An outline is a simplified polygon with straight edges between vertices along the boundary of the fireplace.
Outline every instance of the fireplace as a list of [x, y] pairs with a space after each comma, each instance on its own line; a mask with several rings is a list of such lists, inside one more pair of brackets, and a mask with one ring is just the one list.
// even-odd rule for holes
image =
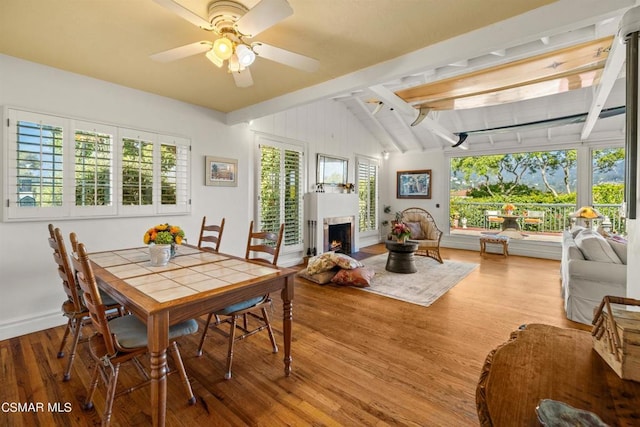
[[[305, 193], [305, 217], [307, 225], [304, 238], [307, 256], [313, 256], [330, 250], [329, 231], [330, 224], [332, 231], [332, 240], [336, 240], [334, 246], [340, 245], [339, 251], [350, 255], [358, 251], [359, 232], [356, 226], [358, 217], [359, 201], [358, 194], [330, 193]], [[332, 227], [340, 224], [348, 224], [340, 227]], [[333, 233], [338, 233], [337, 237], [333, 237]]]
[[353, 253], [353, 241], [355, 233], [355, 216], [347, 216], [345, 217], [332, 217], [323, 219], [323, 252], [331, 251], [340, 253], [349, 254]]

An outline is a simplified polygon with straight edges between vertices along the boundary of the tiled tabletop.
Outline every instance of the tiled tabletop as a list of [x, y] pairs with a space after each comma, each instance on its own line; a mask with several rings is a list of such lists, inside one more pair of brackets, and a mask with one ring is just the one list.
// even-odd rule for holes
[[147, 247], [95, 253], [89, 256], [92, 261], [112, 274], [159, 302], [164, 302], [237, 283], [272, 274], [279, 272], [276, 268], [256, 264], [219, 254], [199, 250], [195, 248], [180, 245], [176, 255], [166, 266], [158, 267], [151, 266], [149, 259], [149, 252]]

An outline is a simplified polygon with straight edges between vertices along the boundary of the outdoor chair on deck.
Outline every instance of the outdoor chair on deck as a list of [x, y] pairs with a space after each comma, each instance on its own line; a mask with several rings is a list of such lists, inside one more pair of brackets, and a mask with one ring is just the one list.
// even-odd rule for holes
[[526, 226], [536, 226], [538, 229], [538, 231], [543, 231], [544, 227], [544, 221], [545, 211], [527, 210], [523, 219], [523, 224]]
[[[62, 280], [63, 289], [68, 298], [63, 302], [62, 307], [63, 315], [69, 319], [56, 357], [61, 358], [65, 355], [64, 351], [68, 337], [72, 332], [72, 342], [68, 357], [67, 365], [63, 375], [63, 381], [69, 381], [71, 377], [71, 369], [75, 358], [77, 347], [81, 337], [83, 326], [90, 322], [88, 309], [84, 305], [80, 296], [81, 292], [76, 282], [75, 272], [71, 267], [65, 244], [60, 229], [50, 224], [48, 226], [50, 236], [48, 240], [50, 246], [53, 250], [53, 256], [54, 260], [57, 265], [58, 274]], [[104, 295], [104, 301], [106, 310], [110, 317], [121, 315], [124, 313], [123, 307], [110, 297]]]
[[220, 245], [225, 223], [225, 218], [222, 218], [220, 225], [206, 225], [206, 216], [203, 216], [199, 240], [198, 244], [198, 248], [201, 249], [215, 252], [219, 252]]
[[[230, 379], [232, 375], [231, 370], [233, 358], [234, 343], [247, 337], [267, 329], [274, 353], [278, 353], [278, 349], [274, 334], [269, 319], [267, 308], [272, 308], [272, 301], [268, 293], [227, 307], [223, 309], [209, 314], [206, 323], [197, 352], [198, 357], [202, 355], [202, 348], [212, 319], [215, 315], [215, 330], [229, 339], [227, 358], [227, 371], [224, 379]], [[253, 222], [251, 220], [245, 258], [252, 261], [275, 266], [277, 263], [284, 232], [284, 224], [280, 225], [278, 233], [259, 231], [253, 231]], [[250, 258], [251, 254], [256, 252], [267, 255], [270, 259], [262, 257], [256, 258]], [[222, 323], [230, 323], [230, 328], [228, 333], [219, 328]], [[249, 328], [249, 318], [258, 324], [255, 328]], [[236, 328], [242, 332], [241, 336], [236, 336]], [[238, 323], [238, 318], [242, 318], [242, 324]]]
[[[91, 321], [97, 332], [89, 340], [91, 354], [95, 362], [89, 390], [84, 405], [85, 410], [93, 408], [93, 397], [100, 375], [107, 386], [105, 401], [105, 406], [102, 418], [102, 426], [108, 426], [111, 419], [113, 403], [116, 396], [133, 391], [149, 383], [151, 379], [137, 358], [148, 353], [147, 326], [134, 315], [127, 315], [110, 320], [107, 319], [105, 306], [99, 292], [94, 274], [84, 244], [78, 243], [76, 252], [71, 256], [74, 267], [78, 272], [78, 282], [83, 292], [83, 300], [90, 313]], [[183, 336], [196, 333], [199, 327], [195, 320], [189, 319], [177, 324], [170, 326], [168, 336], [170, 345], [169, 351], [175, 363], [185, 389], [190, 404], [195, 404], [196, 400], [194, 396], [175, 340]], [[131, 360], [145, 379], [142, 383], [124, 390], [116, 395], [116, 390], [121, 364]]]
[[500, 212], [496, 210], [486, 210], [485, 213], [486, 224], [486, 228], [491, 229], [492, 224], [497, 224], [500, 229], [504, 221], [504, 218], [500, 217]]
[[411, 230], [411, 234], [408, 240], [418, 243], [418, 248], [415, 254], [430, 257], [441, 263], [443, 263], [439, 250], [440, 242], [443, 233], [438, 228], [432, 215], [427, 211], [421, 208], [413, 207], [402, 211], [402, 222], [406, 224]]

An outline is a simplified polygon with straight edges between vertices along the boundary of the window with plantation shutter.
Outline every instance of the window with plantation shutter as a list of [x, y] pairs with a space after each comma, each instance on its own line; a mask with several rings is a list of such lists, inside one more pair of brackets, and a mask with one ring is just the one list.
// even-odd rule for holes
[[358, 224], [360, 232], [376, 231], [378, 227], [378, 215], [377, 211], [378, 189], [378, 163], [376, 159], [356, 157], [357, 169], [357, 181], [359, 201], [359, 219]]
[[5, 160], [3, 195], [3, 219], [8, 221], [70, 217], [75, 218], [116, 215], [150, 215], [166, 213], [189, 213], [190, 183], [189, 167], [190, 143], [188, 139], [122, 128], [111, 125], [88, 122], [5, 107], [7, 143], [3, 147]]
[[259, 180], [258, 184], [259, 198], [258, 208], [259, 228], [263, 230], [276, 232], [281, 223], [285, 223], [283, 247], [291, 248], [302, 245], [302, 227], [303, 165], [303, 151], [301, 147], [291, 145], [263, 139], [259, 145]]
[[170, 137], [159, 135], [160, 161], [159, 182], [160, 186], [158, 211], [165, 213], [172, 213], [187, 212], [189, 207], [189, 163], [190, 145], [189, 140], [182, 138]]
[[139, 135], [130, 137], [128, 136], [122, 138], [121, 155], [121, 204], [124, 206], [140, 207], [145, 206], [152, 206], [153, 200], [153, 150], [154, 146], [151, 135]]
[[302, 199], [303, 195], [302, 190], [303, 186], [302, 179], [302, 152], [298, 150], [290, 150], [284, 150], [284, 180], [283, 184], [284, 190], [284, 217], [285, 227], [284, 242], [285, 246], [293, 246], [302, 244], [302, 228], [303, 218]]
[[116, 129], [112, 127], [80, 122], [76, 122], [74, 131], [75, 139], [74, 165], [75, 211], [85, 214], [91, 213], [110, 214], [116, 211], [113, 188], [114, 182], [114, 144]]
[[51, 212], [55, 217], [64, 214], [64, 154], [65, 120], [33, 113], [27, 113], [19, 115], [8, 113], [8, 132], [6, 157], [7, 161], [6, 202], [7, 216], [13, 217], [20, 216], [27, 218], [37, 218], [45, 212]]

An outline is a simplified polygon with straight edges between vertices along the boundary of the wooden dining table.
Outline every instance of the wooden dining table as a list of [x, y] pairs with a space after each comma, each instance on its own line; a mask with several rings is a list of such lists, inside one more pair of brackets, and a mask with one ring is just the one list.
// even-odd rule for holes
[[185, 320], [196, 317], [257, 296], [280, 291], [283, 303], [284, 371], [285, 376], [290, 376], [292, 360], [291, 350], [293, 313], [292, 308], [295, 270], [257, 263], [230, 255], [203, 251], [195, 247], [182, 245], [167, 265], [162, 267], [155, 267], [150, 265], [148, 248], [133, 248], [89, 254], [99, 287], [123, 305], [147, 325], [148, 347], [150, 355], [151, 403], [153, 426], [164, 426], [166, 418], [167, 378], [167, 359], [166, 352], [169, 345], [168, 332], [170, 326]]

